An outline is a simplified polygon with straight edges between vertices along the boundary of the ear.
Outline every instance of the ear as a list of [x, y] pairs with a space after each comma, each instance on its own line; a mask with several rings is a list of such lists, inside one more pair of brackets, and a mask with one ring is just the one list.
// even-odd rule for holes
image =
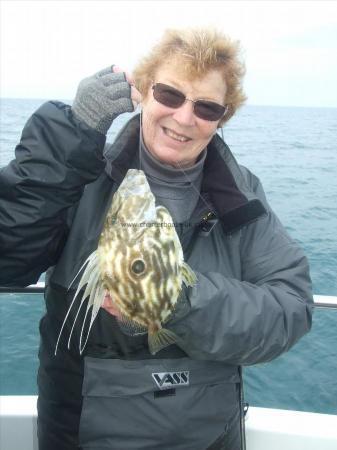
[[153, 97], [152, 92], [152, 85], [150, 84], [146, 92], [142, 97], [141, 106], [146, 106]]

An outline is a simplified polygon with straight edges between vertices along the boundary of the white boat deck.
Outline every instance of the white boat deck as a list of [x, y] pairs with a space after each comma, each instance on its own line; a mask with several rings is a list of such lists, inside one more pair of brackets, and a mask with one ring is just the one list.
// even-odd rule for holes
[[[246, 420], [246, 432], [247, 450], [337, 450], [337, 415], [322, 414], [274, 409], [250, 407]], [[37, 425], [36, 396], [1, 396], [0, 401], [0, 412], [1, 416], [0, 427], [0, 450], [38, 450], [36, 433]]]

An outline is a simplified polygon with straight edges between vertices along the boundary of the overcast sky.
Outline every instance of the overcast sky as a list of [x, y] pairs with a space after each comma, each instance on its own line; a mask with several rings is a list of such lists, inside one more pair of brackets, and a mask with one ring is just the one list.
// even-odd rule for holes
[[213, 1], [141, 1], [29, 1], [0, 0], [1, 10], [1, 32], [0, 52], [1, 64], [0, 83], [0, 97], [23, 97], [55, 99], [73, 99], [79, 80], [114, 62], [130, 71], [166, 28], [173, 27], [212, 25], [242, 42], [247, 68], [245, 90], [248, 96], [248, 104], [264, 105], [315, 106], [337, 107], [337, 1], [229, 1], [225, 0]]

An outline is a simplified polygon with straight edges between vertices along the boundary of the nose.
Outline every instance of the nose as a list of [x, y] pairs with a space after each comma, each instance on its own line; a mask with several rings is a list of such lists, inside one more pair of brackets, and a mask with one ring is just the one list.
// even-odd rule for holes
[[193, 110], [193, 102], [187, 99], [186, 99], [183, 105], [178, 108], [173, 115], [173, 118], [180, 124], [186, 126], [193, 126], [195, 123], [195, 116]]

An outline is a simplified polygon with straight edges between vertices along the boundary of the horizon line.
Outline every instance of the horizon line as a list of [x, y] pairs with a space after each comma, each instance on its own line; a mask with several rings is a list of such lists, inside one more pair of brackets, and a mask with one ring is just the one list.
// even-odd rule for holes
[[[320, 106], [314, 105], [295, 105], [287, 104], [289, 105], [271, 104], [244, 103], [238, 110], [242, 109], [246, 106], [251, 107], [278, 107], [283, 108], [281, 107], [288, 108], [316, 108], [333, 109], [337, 109], [337, 105], [335, 106], [321, 105]], [[43, 101], [47, 102], [48, 101], [56, 101], [67, 102], [72, 103], [72, 100], [63, 98], [57, 98], [59, 99], [54, 98], [34, 97], [7, 97], [9, 96], [4, 97], [0, 95], [0, 100], [26, 100]]]

